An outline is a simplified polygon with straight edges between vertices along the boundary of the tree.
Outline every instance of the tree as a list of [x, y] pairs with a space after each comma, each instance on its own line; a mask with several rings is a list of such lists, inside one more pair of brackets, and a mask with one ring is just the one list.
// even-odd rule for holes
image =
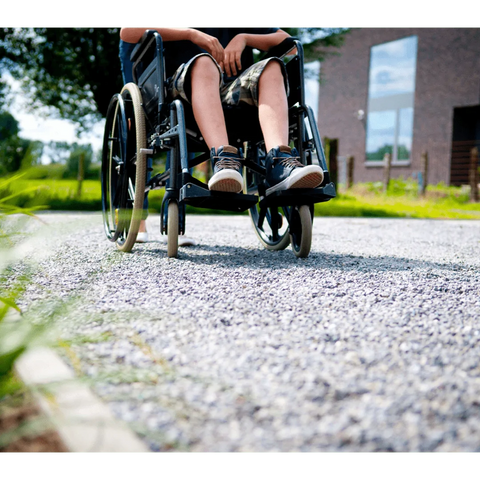
[[0, 175], [2, 175], [18, 171], [22, 167], [22, 162], [27, 152], [31, 142], [29, 140], [23, 139], [17, 136], [13, 136], [1, 142], [0, 143]]
[[[111, 96], [122, 88], [122, 80], [118, 52], [119, 28], [2, 28], [0, 32], [0, 65], [9, 69], [14, 78], [21, 80], [33, 101], [33, 106], [42, 105], [53, 107], [61, 118], [72, 120], [80, 126], [80, 130], [87, 128], [91, 122], [105, 116]], [[322, 59], [326, 54], [326, 47], [340, 46], [347, 29], [295, 28], [287, 28], [290, 34], [302, 40], [307, 61]]]
[[3, 82], [0, 78], [0, 112], [2, 111], [6, 102], [6, 96], [7, 86], [5, 82]]
[[86, 128], [93, 122], [105, 116], [111, 96], [122, 88], [122, 81], [118, 53], [119, 29], [95, 28], [33, 28], [19, 29], [5, 28], [0, 30], [0, 52], [1, 64], [8, 69], [14, 78], [22, 81], [25, 89], [33, 101], [33, 106], [45, 105], [54, 108], [61, 118], [71, 120], [79, 124], [81, 130]]
[[328, 50], [332, 47], [338, 47], [342, 46], [345, 39], [345, 35], [350, 31], [351, 25], [281, 25], [280, 27], [291, 35], [302, 40], [305, 52], [305, 59], [308, 61], [322, 60], [332, 52]]
[[0, 111], [0, 175], [15, 171], [20, 168], [24, 152], [27, 147], [18, 137], [19, 128], [17, 120], [9, 113], [4, 111]]
[[19, 131], [19, 125], [17, 120], [9, 113], [5, 111], [0, 111], [0, 142], [4, 141], [18, 135]]

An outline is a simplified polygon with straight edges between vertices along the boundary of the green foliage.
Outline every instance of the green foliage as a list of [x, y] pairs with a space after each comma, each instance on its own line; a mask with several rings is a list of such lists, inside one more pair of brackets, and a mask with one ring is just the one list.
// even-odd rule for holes
[[440, 184], [433, 186], [427, 186], [426, 196], [419, 196], [418, 184], [413, 178], [407, 179], [399, 178], [390, 180], [388, 191], [384, 193], [383, 182], [371, 182], [355, 185], [346, 192], [341, 188], [336, 198], [324, 204], [315, 204], [315, 211], [317, 215], [322, 216], [380, 217], [451, 219], [480, 219], [480, 203], [472, 204], [469, 200], [469, 187], [451, 187]]
[[15, 362], [34, 342], [38, 341], [44, 330], [44, 325], [37, 325], [12, 317], [11, 313], [21, 314], [21, 310], [17, 304], [18, 300], [23, 293], [30, 280], [29, 275], [15, 276], [11, 275], [10, 264], [14, 256], [10, 254], [14, 246], [10, 239], [12, 235], [10, 228], [7, 224], [7, 217], [12, 214], [22, 213], [32, 216], [33, 212], [7, 203], [14, 198], [15, 194], [5, 197], [1, 192], [6, 190], [6, 186], [14, 181], [16, 177], [0, 183], [0, 290], [0, 399], [15, 392], [20, 386], [13, 374], [13, 367]]
[[8, 89], [8, 87], [6, 83], [0, 79], [0, 111], [3, 109], [6, 103], [6, 93]]
[[27, 168], [39, 162], [43, 148], [43, 144], [40, 142], [35, 142], [17, 137], [13, 137], [1, 143], [0, 144], [0, 174], [4, 175], [8, 173], [16, 172], [22, 168]]
[[[13, 77], [22, 82], [24, 88], [32, 100], [32, 106], [46, 105], [54, 108], [62, 118], [71, 120], [77, 123], [81, 130], [88, 128], [91, 122], [105, 116], [110, 98], [122, 88], [122, 81], [118, 51], [119, 35], [119, 28], [2, 28], [0, 32], [0, 65], [9, 70]], [[348, 30], [337, 28], [285, 28], [289, 33], [303, 40], [306, 60], [321, 60], [330, 52], [329, 48], [341, 46]]]
[[37, 163], [42, 155], [43, 147], [42, 142], [34, 141], [23, 139], [18, 136], [19, 130], [18, 122], [9, 112], [0, 112], [0, 175], [18, 171], [22, 167], [28, 167]]
[[84, 168], [84, 172], [88, 170], [92, 162], [93, 151], [91, 145], [77, 145], [75, 144], [72, 149], [69, 157], [66, 164], [67, 168], [66, 173], [66, 178], [77, 178], [79, 170], [79, 163], [83, 157]]
[[88, 128], [91, 122], [98, 120], [100, 116], [105, 116], [111, 96], [122, 88], [122, 80], [118, 53], [119, 29], [115, 28], [2, 28], [0, 34], [0, 64], [7, 68], [14, 78], [21, 81], [25, 90], [33, 100], [33, 106], [46, 105], [53, 107], [59, 114], [61, 118], [68, 119], [78, 123], [81, 129]]
[[281, 28], [286, 31], [291, 35], [302, 41], [304, 52], [305, 62], [319, 60], [323, 60], [328, 56], [334, 54], [334, 48], [339, 47], [345, 42], [345, 36], [349, 33], [350, 29], [344, 28]]
[[386, 153], [392, 154], [393, 150], [393, 145], [384, 145], [376, 150], [375, 152], [367, 152], [367, 160], [372, 161], [383, 161], [384, 158]]
[[17, 120], [9, 112], [3, 111], [5, 112], [0, 112], [0, 142], [4, 141], [10, 138], [18, 135], [19, 131], [19, 125]]

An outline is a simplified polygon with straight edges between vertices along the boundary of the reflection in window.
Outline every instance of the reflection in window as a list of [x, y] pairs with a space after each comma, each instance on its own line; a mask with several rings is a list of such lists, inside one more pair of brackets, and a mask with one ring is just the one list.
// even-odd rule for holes
[[379, 112], [372, 112], [369, 114], [367, 126], [367, 145], [366, 150], [367, 160], [382, 160], [385, 153], [392, 153], [394, 143], [395, 131], [395, 111], [381, 111]]
[[397, 151], [397, 160], [409, 160], [410, 158], [412, 142], [413, 130], [413, 108], [409, 107], [410, 108], [404, 108], [399, 110], [398, 132]]
[[372, 47], [371, 52], [369, 80], [369, 91], [366, 142], [366, 161], [382, 161], [386, 152], [391, 153], [393, 162], [410, 160], [413, 131], [413, 124], [417, 39], [416, 35]]

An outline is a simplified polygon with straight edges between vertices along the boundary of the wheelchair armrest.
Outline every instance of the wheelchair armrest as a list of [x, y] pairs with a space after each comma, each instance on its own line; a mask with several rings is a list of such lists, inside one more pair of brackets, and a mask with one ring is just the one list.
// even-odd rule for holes
[[276, 57], [281, 58], [285, 56], [290, 52], [296, 48], [298, 40], [294, 37], [288, 37], [277, 45], [271, 48], [262, 58], [263, 59], [272, 57]]

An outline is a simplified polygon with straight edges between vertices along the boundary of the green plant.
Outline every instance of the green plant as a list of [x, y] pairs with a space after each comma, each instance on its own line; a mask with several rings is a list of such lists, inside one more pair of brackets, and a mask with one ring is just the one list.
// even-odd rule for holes
[[[9, 270], [11, 261], [10, 257], [15, 258], [11, 254], [15, 244], [11, 241], [12, 231], [6, 224], [6, 217], [15, 214], [34, 216], [32, 209], [24, 209], [8, 202], [23, 192], [16, 193], [0, 197], [0, 253], [0, 275], [2, 279], [0, 291], [0, 399], [15, 390], [18, 386], [18, 382], [13, 375], [13, 366], [18, 357], [22, 354], [33, 340], [37, 338], [43, 327], [12, 319], [12, 312], [21, 313], [17, 300], [23, 292], [30, 279], [28, 276], [21, 276], [13, 281], [10, 279]], [[21, 175], [17, 175], [0, 183], [0, 193], [7, 191], [7, 186], [18, 179]]]
[[18, 318], [18, 316], [12, 315], [11, 312], [22, 313], [17, 304], [17, 299], [24, 290], [25, 285], [28, 283], [28, 278], [23, 277], [18, 279], [14, 285], [0, 292], [0, 373], [0, 399], [6, 396], [14, 393], [20, 388], [21, 384], [15, 376], [13, 372], [13, 368], [16, 361], [27, 349], [30, 345], [38, 340], [40, 334], [43, 333], [44, 325], [33, 325]]

